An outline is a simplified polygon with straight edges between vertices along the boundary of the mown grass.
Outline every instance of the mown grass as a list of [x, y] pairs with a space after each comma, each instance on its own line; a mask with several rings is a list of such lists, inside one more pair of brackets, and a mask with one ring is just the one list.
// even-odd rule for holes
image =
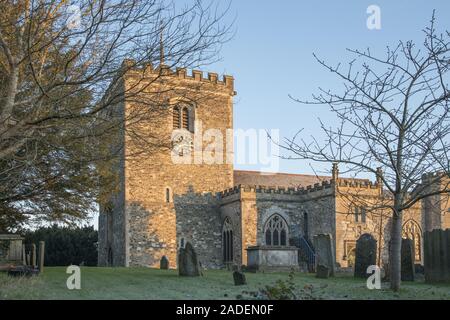
[[[268, 285], [272, 285], [278, 280], [287, 280], [289, 274], [283, 273], [246, 273], [248, 285], [243, 286], [233, 286], [232, 272], [221, 270], [214, 270], [204, 271], [204, 276], [195, 278], [178, 277], [176, 270], [163, 270], [143, 268], [107, 268], [81, 267], [81, 290], [68, 290], [66, 284], [69, 274], [65, 274], [66, 268], [60, 267], [47, 267], [44, 273], [36, 277], [30, 278], [12, 278], [0, 272], [0, 299], [190, 299], [235, 299], [252, 297], [247, 292], [254, 292]], [[445, 299], [450, 300], [450, 285], [446, 284], [429, 285], [423, 282], [404, 282], [400, 291], [396, 294], [388, 289], [388, 283], [382, 283], [382, 290], [368, 290], [364, 279], [355, 279], [349, 274], [338, 274], [335, 278], [325, 279], [316, 279], [313, 274], [295, 273], [293, 280], [301, 298], [301, 293], [306, 287], [308, 292], [313, 298], [322, 299]]]

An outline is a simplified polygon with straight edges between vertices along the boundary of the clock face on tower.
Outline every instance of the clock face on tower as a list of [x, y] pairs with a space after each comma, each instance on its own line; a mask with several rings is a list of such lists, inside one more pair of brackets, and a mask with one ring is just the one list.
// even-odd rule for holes
[[172, 152], [177, 155], [179, 156], [183, 156], [188, 155], [191, 153], [193, 144], [192, 133], [187, 130], [183, 129], [179, 130], [176, 130], [172, 136]]

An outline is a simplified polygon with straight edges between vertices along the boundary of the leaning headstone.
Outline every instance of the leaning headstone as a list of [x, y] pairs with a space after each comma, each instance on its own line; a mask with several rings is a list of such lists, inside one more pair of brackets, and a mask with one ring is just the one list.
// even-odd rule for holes
[[200, 276], [201, 274], [200, 269], [200, 265], [198, 260], [197, 255], [192, 245], [188, 241], [184, 248], [180, 248], [178, 256], [178, 267], [180, 276]]
[[160, 263], [160, 269], [164, 270], [168, 270], [169, 268], [169, 261], [168, 259], [165, 255], [161, 258]]
[[377, 242], [372, 235], [366, 233], [360, 236], [356, 243], [355, 258], [354, 277], [362, 278], [366, 278], [371, 274], [367, 274], [367, 268], [372, 265], [376, 265], [377, 249], [376, 251], [377, 246]]
[[316, 266], [322, 265], [328, 267], [329, 271], [329, 276], [334, 276], [335, 274], [334, 269], [335, 263], [334, 248], [332, 240], [332, 236], [329, 234], [319, 234], [314, 236], [314, 241]]
[[408, 239], [402, 239], [401, 248], [401, 280], [404, 281], [414, 281], [415, 274], [414, 259], [414, 245], [412, 240]]
[[245, 285], [247, 284], [245, 274], [242, 272], [238, 271], [234, 271], [233, 274], [234, 283], [236, 286], [239, 285]]
[[324, 278], [329, 278], [330, 273], [330, 269], [327, 266], [319, 264], [316, 269], [316, 278], [321, 278], [326, 279]]

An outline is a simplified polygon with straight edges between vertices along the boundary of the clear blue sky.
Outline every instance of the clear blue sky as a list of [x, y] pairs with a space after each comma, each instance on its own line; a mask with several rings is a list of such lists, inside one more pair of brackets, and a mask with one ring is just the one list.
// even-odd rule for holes
[[[235, 100], [234, 117], [234, 128], [280, 129], [281, 136], [291, 136], [301, 128], [305, 128], [304, 135], [320, 135], [317, 117], [331, 124], [334, 120], [326, 106], [304, 106], [292, 101], [288, 94], [308, 100], [319, 86], [332, 89], [339, 87], [340, 82], [316, 63], [312, 55], [313, 51], [330, 63], [348, 62], [350, 58], [345, 48], [363, 49], [370, 47], [373, 52], [383, 53], [387, 45], [393, 46], [400, 40], [414, 40], [418, 45], [423, 42], [423, 28], [428, 25], [433, 9], [436, 9], [437, 25], [438, 30], [450, 30], [450, 1], [413, 1], [409, 0], [369, 1], [360, 0], [320, 1], [290, 1], [234, 0], [231, 8], [230, 17], [236, 17], [235, 25], [236, 35], [222, 50], [222, 61], [207, 67], [209, 71], [230, 74], [235, 77], [235, 87], [238, 93]], [[280, 172], [312, 173], [309, 163], [302, 161], [282, 160], [280, 164]], [[369, 30], [366, 26], [367, 15], [366, 10], [369, 5], [378, 5], [381, 10], [381, 30]], [[260, 169], [254, 165], [238, 165], [236, 169]]]

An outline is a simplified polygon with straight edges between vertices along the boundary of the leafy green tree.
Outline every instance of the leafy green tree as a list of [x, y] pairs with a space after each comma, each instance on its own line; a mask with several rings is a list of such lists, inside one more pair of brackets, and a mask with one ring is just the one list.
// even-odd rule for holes
[[[119, 144], [114, 151], [107, 147], [115, 136], [111, 133], [122, 129], [125, 121], [139, 122], [158, 118], [167, 105], [158, 98], [165, 89], [149, 90], [147, 85], [127, 90], [116, 90], [121, 87], [122, 76], [132, 69], [158, 63], [171, 68], [178, 66], [193, 68], [207, 64], [217, 59], [221, 44], [227, 40], [228, 28], [221, 23], [224, 13], [212, 3], [208, 4], [195, 0], [182, 6], [163, 0], [74, 1], [52, 0], [35, 1], [20, 0], [16, 1], [0, 1], [0, 226], [10, 232], [29, 222], [60, 222], [69, 224], [89, 216], [95, 202], [101, 203], [108, 196], [99, 190], [115, 190], [115, 181], [107, 168], [113, 168], [116, 154], [122, 150]], [[143, 151], [153, 152], [160, 139], [126, 132], [130, 139], [138, 141]], [[116, 106], [126, 100], [143, 106], [126, 118], [112, 116]]]

